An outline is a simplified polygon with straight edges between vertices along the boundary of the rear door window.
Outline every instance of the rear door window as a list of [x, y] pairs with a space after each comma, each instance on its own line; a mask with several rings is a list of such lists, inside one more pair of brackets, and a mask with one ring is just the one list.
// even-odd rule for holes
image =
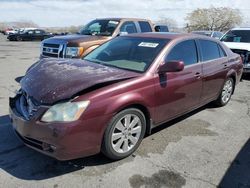
[[185, 65], [190, 65], [194, 64], [198, 62], [197, 50], [195, 41], [193, 40], [188, 40], [180, 43], [173, 47], [169, 54], [167, 56], [166, 61], [172, 61], [176, 60], [179, 61], [183, 61]]
[[145, 21], [139, 21], [140, 29], [141, 27], [141, 32], [152, 32], [152, 29], [149, 23]]
[[219, 51], [220, 55], [220, 57], [226, 57], [227, 56], [224, 50], [221, 46], [221, 45], [218, 44]]
[[130, 21], [123, 23], [123, 24], [120, 29], [121, 32], [125, 32], [129, 34], [132, 33], [137, 33], [137, 31], [135, 23], [131, 21]]
[[38, 35], [40, 35], [42, 33], [41, 30], [35, 30], [35, 34]]
[[31, 30], [27, 32], [29, 33], [27, 34], [33, 34], [35, 32]]
[[201, 50], [202, 58], [203, 61], [207, 61], [217, 59], [221, 57], [218, 46], [219, 45], [215, 42], [207, 40], [199, 40]]

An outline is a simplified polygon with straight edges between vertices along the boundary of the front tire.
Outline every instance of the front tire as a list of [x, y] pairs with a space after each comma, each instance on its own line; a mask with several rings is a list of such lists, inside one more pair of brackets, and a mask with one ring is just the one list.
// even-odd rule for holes
[[231, 78], [227, 78], [224, 84], [221, 92], [218, 98], [215, 102], [216, 102], [217, 106], [224, 106], [230, 101], [234, 88], [234, 84], [235, 84], [233, 79]]
[[139, 110], [135, 108], [128, 108], [118, 113], [113, 117], [106, 130], [104, 134], [104, 136], [102, 146], [102, 153], [109, 158], [114, 160], [118, 160], [127, 157], [133, 153], [139, 146], [145, 134], [146, 128], [146, 120], [144, 114]]
[[23, 39], [19, 36], [17, 36], [16, 40], [18, 41], [22, 41]]

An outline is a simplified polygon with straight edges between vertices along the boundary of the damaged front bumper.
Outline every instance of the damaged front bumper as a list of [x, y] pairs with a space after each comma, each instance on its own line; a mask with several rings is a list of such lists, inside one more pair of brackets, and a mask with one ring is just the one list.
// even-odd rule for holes
[[101, 128], [95, 126], [96, 121], [100, 120], [102, 123], [102, 118], [91, 119], [84, 121], [84, 123], [80, 120], [68, 123], [63, 122], [47, 123], [39, 121], [41, 117], [49, 107], [40, 106], [36, 111], [31, 117], [24, 115], [26, 107], [22, 104], [22, 95], [18, 95], [15, 97], [9, 99], [9, 107], [10, 117], [14, 130], [16, 134], [22, 141], [25, 145], [51, 157], [55, 158], [59, 160], [68, 160], [78, 158], [95, 154], [99, 152], [101, 143], [102, 135], [100, 131], [97, 131]]

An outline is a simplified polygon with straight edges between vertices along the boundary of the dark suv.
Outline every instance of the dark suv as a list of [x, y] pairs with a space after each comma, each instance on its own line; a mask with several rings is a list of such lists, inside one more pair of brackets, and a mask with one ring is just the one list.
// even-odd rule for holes
[[41, 41], [48, 38], [53, 37], [53, 35], [49, 33], [44, 30], [40, 29], [27, 29], [29, 30], [25, 30], [19, 31], [16, 33], [8, 35], [7, 39], [9, 39], [11, 41], [31, 41], [36, 40]]

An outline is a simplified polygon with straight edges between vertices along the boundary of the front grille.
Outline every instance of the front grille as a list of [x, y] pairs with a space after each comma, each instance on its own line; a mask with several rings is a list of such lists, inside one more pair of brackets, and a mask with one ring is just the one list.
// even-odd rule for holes
[[43, 43], [41, 49], [42, 47], [42, 55], [47, 57], [62, 58], [64, 57], [64, 50], [65, 48], [63, 44], [55, 44], [47, 43]]

